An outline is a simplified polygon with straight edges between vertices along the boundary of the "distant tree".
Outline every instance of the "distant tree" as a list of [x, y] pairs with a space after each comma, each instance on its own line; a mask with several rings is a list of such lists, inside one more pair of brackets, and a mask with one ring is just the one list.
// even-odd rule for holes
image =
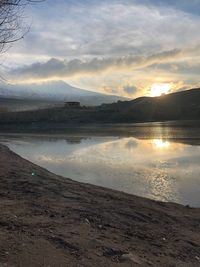
[[0, 53], [4, 52], [6, 48], [7, 49], [8, 45], [22, 39], [28, 30], [23, 30], [22, 27], [22, 21], [23, 13], [25, 8], [28, 4], [33, 3], [43, 2], [45, 0], [0, 0]]

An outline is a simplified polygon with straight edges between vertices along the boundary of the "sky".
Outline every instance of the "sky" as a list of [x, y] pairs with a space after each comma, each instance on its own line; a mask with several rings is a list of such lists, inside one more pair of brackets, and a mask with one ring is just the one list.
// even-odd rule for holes
[[27, 7], [25, 11], [24, 27], [30, 26], [30, 30], [23, 39], [13, 45], [3, 56], [2, 68], [8, 80], [12, 83], [37, 83], [54, 80], [62, 80], [74, 86], [89, 90], [133, 98], [144, 95], [152, 95], [152, 89], [168, 88], [168, 92], [172, 92], [196, 87], [200, 85], [199, 75], [200, 71], [200, 0], [101, 0], [61, 0], [57, 1], [47, 0], [42, 3], [35, 4]]

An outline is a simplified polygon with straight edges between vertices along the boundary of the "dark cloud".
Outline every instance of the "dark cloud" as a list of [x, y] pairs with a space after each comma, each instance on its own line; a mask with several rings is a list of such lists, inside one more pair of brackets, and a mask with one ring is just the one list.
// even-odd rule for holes
[[133, 86], [128, 86], [130, 85], [126, 86], [123, 88], [123, 90], [126, 94], [131, 95], [135, 94], [137, 91], [137, 87]]
[[142, 68], [149, 66], [153, 64], [158, 64], [164, 62], [173, 61], [176, 57], [180, 57], [182, 51], [178, 49], [174, 49], [169, 51], [163, 51], [163, 52], [151, 55], [145, 57], [141, 56], [130, 56], [120, 57], [94, 58], [89, 61], [84, 61], [76, 59], [69, 61], [61, 60], [53, 58], [46, 62], [42, 63], [35, 63], [31, 65], [20, 68], [15, 69], [10, 72], [11, 78], [24, 80], [39, 79], [67, 78], [72, 76], [79, 75], [95, 73], [106, 71], [110, 69], [114, 69], [115, 71], [125, 69], [130, 69], [134, 70]]
[[188, 75], [186, 74], [194, 75], [198, 75], [200, 72], [200, 63], [184, 62], [178, 62], [174, 63], [168, 63], [154, 64], [148, 67], [150, 69], [156, 69], [165, 71], [169, 73], [169, 72], [173, 73], [182, 74]]

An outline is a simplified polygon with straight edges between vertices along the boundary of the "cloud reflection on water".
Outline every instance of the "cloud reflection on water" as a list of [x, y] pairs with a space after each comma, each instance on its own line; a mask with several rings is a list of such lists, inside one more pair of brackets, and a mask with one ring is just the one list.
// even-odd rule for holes
[[108, 137], [92, 137], [94, 138], [82, 139], [78, 142], [67, 142], [63, 139], [57, 139], [48, 141], [48, 139], [40, 140], [31, 138], [25, 142], [10, 140], [9, 143], [10, 148], [22, 156], [35, 163], [55, 173], [83, 182], [99, 185], [158, 200], [177, 202], [194, 206], [200, 206], [200, 165], [196, 163], [200, 161], [200, 147], [183, 144], [164, 139], [154, 139], [140, 140], [133, 137], [124, 138]]

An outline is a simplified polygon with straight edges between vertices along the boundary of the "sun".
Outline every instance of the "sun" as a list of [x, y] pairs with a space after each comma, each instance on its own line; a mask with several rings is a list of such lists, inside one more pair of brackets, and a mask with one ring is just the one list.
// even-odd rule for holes
[[168, 94], [170, 92], [171, 88], [171, 84], [169, 83], [156, 83], [152, 85], [151, 88], [150, 95], [153, 97], [160, 96], [164, 94]]

